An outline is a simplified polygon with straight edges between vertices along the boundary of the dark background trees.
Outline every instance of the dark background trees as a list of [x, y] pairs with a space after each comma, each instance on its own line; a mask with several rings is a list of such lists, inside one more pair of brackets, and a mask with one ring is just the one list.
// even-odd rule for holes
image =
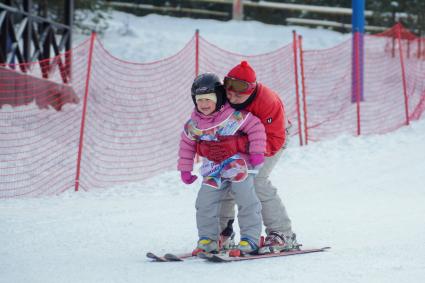
[[[369, 1], [365, 0], [366, 9], [373, 11], [373, 16], [366, 19], [366, 24], [376, 26], [389, 27], [394, 24], [394, 20], [400, 21], [408, 28], [418, 34], [424, 35], [425, 29], [425, 0], [391, 0]], [[213, 18], [221, 20], [227, 20], [231, 18], [232, 7], [228, 4], [212, 3], [210, 2], [191, 0], [115, 0], [115, 2], [123, 2], [139, 4], [146, 4], [161, 7], [175, 7], [197, 9], [205, 9], [212, 11], [226, 12], [228, 16], [211, 15], [169, 10], [162, 11], [158, 10], [154, 13], [164, 14], [174, 16], [181, 16], [199, 18]], [[351, 23], [351, 16], [345, 16], [309, 12], [245, 7], [245, 19], [250, 20], [256, 20], [273, 24], [286, 24], [286, 17], [300, 18], [324, 20], [346, 23]], [[94, 30], [101, 32], [107, 28], [108, 5], [112, 0], [75, 0], [75, 8], [78, 10], [75, 14], [75, 23], [76, 27], [84, 31]], [[32, 0], [40, 16], [46, 16], [56, 21], [63, 22], [63, 4], [64, 0]], [[268, 2], [274, 2], [321, 6], [351, 8], [352, 0], [262, 0]], [[126, 8], [119, 8], [122, 10], [140, 15], [145, 15], [154, 12], [149, 10]], [[13, 0], [18, 5], [21, 0]], [[396, 12], [400, 17], [394, 18]]]

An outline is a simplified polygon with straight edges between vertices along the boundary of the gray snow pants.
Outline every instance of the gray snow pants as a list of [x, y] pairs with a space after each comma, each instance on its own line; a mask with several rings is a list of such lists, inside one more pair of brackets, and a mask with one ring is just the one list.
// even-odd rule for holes
[[[265, 161], [259, 172], [255, 177], [254, 184], [256, 193], [261, 202], [262, 208], [262, 216], [267, 235], [272, 231], [276, 231], [286, 233], [292, 232], [291, 221], [288, 216], [286, 209], [279, 196], [276, 187], [274, 187], [269, 179], [269, 176], [284, 151], [282, 149], [273, 156], [265, 158]], [[232, 194], [229, 191], [224, 197], [221, 202], [220, 221], [220, 231], [223, 231], [230, 219], [234, 219], [234, 202]]]
[[241, 237], [247, 237], [258, 243], [262, 229], [261, 204], [255, 192], [254, 186], [253, 175], [250, 174], [243, 182], [225, 182], [219, 189], [208, 186], [202, 185], [198, 193], [196, 204], [196, 218], [199, 237], [207, 237], [213, 240], [219, 240], [220, 229], [219, 220], [219, 215], [221, 199], [225, 196], [228, 191], [231, 191], [238, 206], [238, 221], [240, 228], [240, 233]]

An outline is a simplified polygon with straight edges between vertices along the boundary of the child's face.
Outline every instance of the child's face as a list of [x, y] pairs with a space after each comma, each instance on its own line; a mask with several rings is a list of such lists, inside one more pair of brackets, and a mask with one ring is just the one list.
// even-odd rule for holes
[[198, 99], [197, 102], [197, 107], [198, 111], [205, 115], [209, 115], [213, 113], [214, 112], [216, 107], [216, 103], [213, 101], [209, 99], [204, 99]]

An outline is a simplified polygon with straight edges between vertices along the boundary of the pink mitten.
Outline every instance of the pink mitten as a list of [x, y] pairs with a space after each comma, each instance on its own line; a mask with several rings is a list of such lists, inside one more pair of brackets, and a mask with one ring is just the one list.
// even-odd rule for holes
[[256, 167], [264, 162], [264, 154], [260, 154], [256, 153], [255, 154], [251, 154], [249, 159], [252, 166], [255, 167]]
[[190, 174], [192, 173], [188, 171], [181, 171], [181, 179], [184, 183], [190, 185], [188, 184], [192, 184], [198, 177], [194, 175]]

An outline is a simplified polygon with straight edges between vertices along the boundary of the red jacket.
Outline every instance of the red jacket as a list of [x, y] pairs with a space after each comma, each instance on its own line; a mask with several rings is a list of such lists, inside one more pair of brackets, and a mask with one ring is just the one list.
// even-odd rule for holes
[[257, 93], [255, 99], [244, 109], [248, 111], [259, 118], [265, 127], [267, 137], [266, 156], [272, 156], [282, 148], [285, 143], [286, 135], [286, 123], [285, 112], [283, 103], [276, 92], [258, 82]]
[[[257, 117], [258, 117], [264, 126], [267, 137], [267, 140], [265, 156], [272, 156], [278, 152], [284, 145], [286, 140], [286, 122], [284, 106], [278, 95], [273, 91], [264, 85], [258, 83], [256, 98], [246, 107], [243, 109], [250, 112]], [[201, 156], [208, 156], [211, 152], [217, 156], [225, 154], [226, 150], [230, 148], [237, 148], [237, 151], [241, 152], [248, 153], [246, 149], [249, 142], [247, 137], [242, 135], [243, 136], [235, 136], [235, 138], [227, 137], [219, 142], [207, 142], [198, 144], [197, 149], [197, 153]]]

